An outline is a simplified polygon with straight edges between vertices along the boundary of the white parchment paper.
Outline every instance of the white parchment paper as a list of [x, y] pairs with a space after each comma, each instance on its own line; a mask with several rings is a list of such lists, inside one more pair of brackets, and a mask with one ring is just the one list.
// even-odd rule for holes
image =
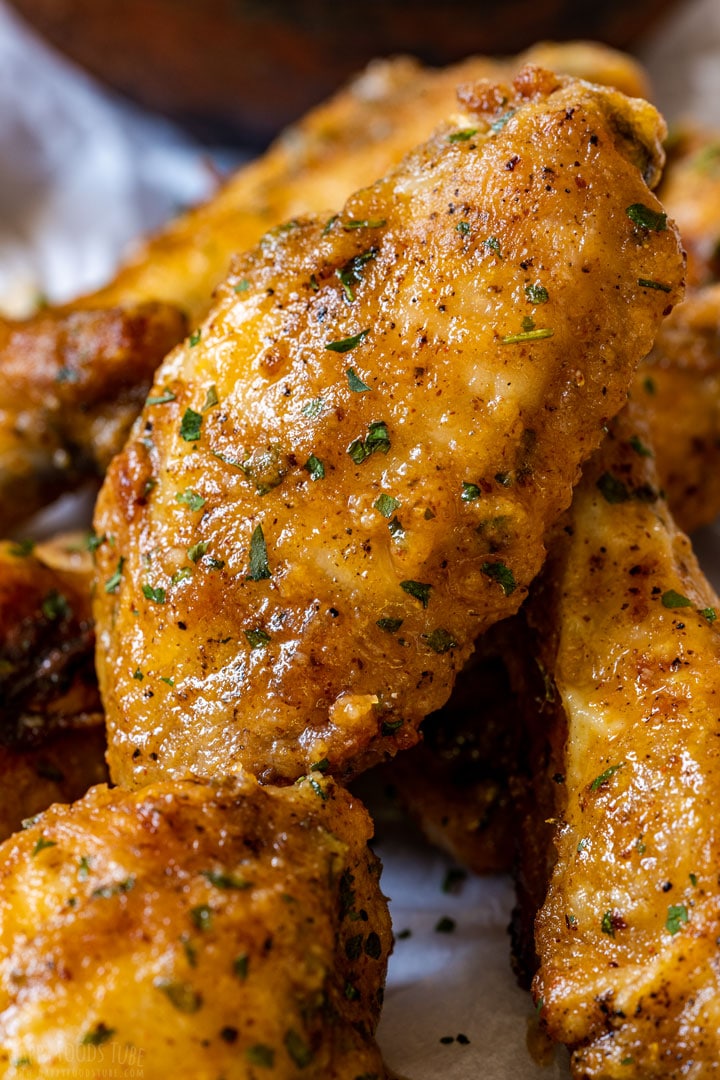
[[[0, 2], [0, 308], [20, 315], [32, 307], [38, 293], [60, 302], [107, 279], [128, 243], [184, 206], [209, 195], [215, 182], [203, 151], [165, 122], [121, 104], [35, 39]], [[391, 965], [379, 1038], [389, 1066], [407, 1080], [552, 1080], [569, 1076], [563, 1051], [546, 1067], [537, 1066], [526, 1050], [526, 1037], [533, 1010], [528, 996], [516, 987], [509, 969], [507, 927], [513, 896], [510, 880], [469, 878], [456, 895], [441, 890], [450, 863], [379, 806], [377, 850], [385, 862], [383, 888], [391, 898], [395, 932], [411, 931], [398, 940]], [[696, 0], [682, 6], [648, 41], [643, 57], [650, 70], [659, 103], [670, 119], [691, 117], [720, 128], [720, 1]], [[718, 585], [720, 578], [720, 532], [708, 528], [697, 539], [701, 560]], [[440, 933], [434, 928], [444, 915], [456, 923], [453, 933]]]

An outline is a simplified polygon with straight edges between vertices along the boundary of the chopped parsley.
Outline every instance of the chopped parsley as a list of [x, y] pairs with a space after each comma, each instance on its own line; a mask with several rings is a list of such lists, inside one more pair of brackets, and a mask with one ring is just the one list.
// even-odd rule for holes
[[32, 850], [32, 857], [34, 857], [42, 851], [49, 848], [56, 846], [56, 842], [47, 839], [41, 834], [38, 838]]
[[216, 385], [212, 385], [207, 389], [205, 401], [202, 407], [202, 412], [205, 413], [211, 408], [218, 404], [219, 400]]
[[326, 343], [325, 347], [326, 351], [331, 351], [339, 353], [345, 353], [355, 348], [367, 337], [370, 332], [370, 327], [354, 335], [347, 338]]
[[490, 125], [492, 132], [497, 133], [502, 130], [507, 123], [517, 111], [513, 108], [510, 109]]
[[400, 588], [422, 604], [423, 608], [428, 608], [432, 584], [428, 583], [423, 583], [413, 580], [400, 581]]
[[601, 932], [612, 937], [615, 937], [615, 926], [612, 911], [608, 910], [603, 915], [601, 921]]
[[363, 228], [380, 228], [386, 225], [386, 219], [354, 219], [347, 222], [343, 225], [344, 230], [348, 231]]
[[115, 1033], [115, 1029], [106, 1026], [103, 1022], [99, 1022], [96, 1026], [85, 1034], [81, 1041], [81, 1045], [88, 1046], [99, 1046], [110, 1040]]
[[240, 294], [246, 292], [250, 287], [250, 283], [248, 279], [243, 279], [234, 286], [234, 292]]
[[115, 571], [111, 577], [105, 582], [104, 591], [109, 594], [113, 594], [116, 593], [120, 585], [122, 577], [124, 563], [125, 561], [124, 557], [120, 557]]
[[664, 231], [667, 227], [667, 214], [655, 211], [641, 203], [635, 203], [626, 208], [626, 214], [631, 221], [636, 225], [642, 228], [655, 231]]
[[336, 270], [336, 274], [342, 284], [346, 300], [350, 303], [355, 301], [354, 286], [362, 280], [362, 273], [365, 266], [368, 262], [374, 258], [377, 253], [377, 248], [370, 248], [367, 252], [357, 255], [351, 259], [340, 269]]
[[168, 388], [165, 388], [162, 393], [156, 396], [147, 396], [145, 403], [146, 406], [154, 406], [168, 403], [175, 400], [177, 395]]
[[197, 929], [204, 932], [211, 928], [213, 917], [212, 909], [206, 903], [192, 908], [189, 913], [192, 922]]
[[303, 467], [309, 474], [311, 480], [315, 481], [320, 480], [325, 478], [325, 468], [323, 462], [312, 453]]
[[612, 505], [624, 503], [630, 499], [630, 493], [625, 483], [609, 472], [604, 472], [595, 484], [605, 500]]
[[241, 979], [246, 979], [248, 974], [249, 961], [249, 957], [247, 953], [243, 953], [238, 955], [234, 960], [232, 966], [234, 974]]
[[481, 491], [478, 485], [473, 483], [464, 481], [462, 484], [462, 489], [461, 500], [464, 502], [471, 502], [477, 500], [481, 495]]
[[206, 553], [209, 545], [209, 541], [199, 541], [188, 549], [187, 553], [188, 557], [193, 563], [197, 563]]
[[661, 602], [664, 608], [673, 609], [687, 607], [691, 606], [691, 600], [682, 594], [672, 589], [662, 593]]
[[177, 492], [175, 496], [177, 502], [187, 505], [191, 511], [196, 512], [204, 507], [206, 500], [192, 489], [188, 488], [181, 492]]
[[494, 236], [486, 239], [483, 243], [483, 245], [494, 253], [498, 258], [502, 258], [500, 243], [498, 239]]
[[455, 227], [456, 231], [462, 235], [466, 236], [470, 233], [471, 229], [469, 222], [463, 220], [459, 222]]
[[203, 876], [214, 886], [221, 889], [230, 890], [245, 890], [251, 888], [253, 883], [241, 875], [230, 872], [215, 870], [203, 871]]
[[631, 448], [641, 457], [651, 458], [654, 456], [652, 450], [643, 443], [637, 435], [632, 435], [628, 441]]
[[166, 600], [166, 590], [161, 587], [154, 588], [148, 584], [143, 584], [142, 591], [145, 598], [156, 604], [164, 604]]
[[72, 611], [65, 596], [54, 589], [41, 602], [41, 611], [45, 618], [51, 621], [68, 618], [72, 615]]
[[313, 1060], [314, 1055], [311, 1049], [294, 1029], [289, 1028], [284, 1037], [284, 1044], [289, 1056], [295, 1065], [300, 1069], [306, 1068]]
[[249, 571], [247, 575], [248, 580], [258, 581], [271, 578], [271, 572], [269, 568], [267, 549], [262, 526], [258, 524], [252, 533], [249, 556]]
[[652, 279], [639, 278], [636, 283], [641, 287], [661, 291], [665, 293], [671, 293], [671, 286]]
[[349, 387], [352, 392], [359, 393], [364, 393], [372, 390], [357, 374], [353, 368], [349, 366], [346, 371]]
[[245, 1055], [250, 1064], [265, 1068], [274, 1068], [275, 1052], [272, 1047], [262, 1043], [258, 1043], [246, 1048]]
[[717, 617], [716, 611], [714, 607], [707, 607], [700, 610], [699, 614], [704, 617], [707, 621], [711, 623], [715, 621]]
[[395, 734], [403, 724], [403, 720], [402, 719], [395, 721], [386, 721], [381, 724], [381, 734], [385, 737], [389, 737]]
[[155, 987], [165, 994], [172, 1005], [179, 1011], [186, 1014], [194, 1014], [202, 1007], [203, 1001], [201, 994], [195, 990], [188, 984], [166, 980], [155, 981]]
[[541, 328], [527, 330], [520, 333], [507, 335], [500, 339], [500, 344], [513, 344], [545, 339], [553, 336], [554, 332], [553, 328]]
[[[24, 558], [28, 556], [33, 552], [35, 545], [34, 541], [26, 539], [11, 543], [9, 550], [10, 554], [16, 558]], [[89, 551], [93, 551], [97, 549], [103, 541], [94, 534], [90, 534], [88, 538], [87, 545]], [[95, 541], [95, 546], [90, 545]]]
[[383, 492], [378, 498], [373, 505], [376, 510], [384, 517], [389, 519], [397, 508], [401, 505], [399, 500]]
[[668, 932], [673, 936], [679, 932], [682, 924], [687, 924], [689, 920], [688, 910], [684, 904], [669, 905], [665, 926]]
[[442, 628], [437, 628], [428, 635], [423, 635], [428, 646], [431, 650], [438, 654], [443, 654], [458, 646], [457, 640], [446, 630]]
[[190, 408], [187, 408], [182, 418], [180, 430], [180, 435], [183, 440], [190, 442], [199, 440], [201, 435], [202, 415]]
[[539, 284], [530, 284], [525, 287], [525, 293], [529, 302], [534, 305], [540, 305], [548, 302], [549, 296], [547, 289], [543, 286]]
[[590, 786], [591, 791], [596, 791], [608, 782], [613, 777], [615, 773], [623, 767], [625, 763], [621, 761], [621, 763], [608, 767], [607, 769], [593, 780]]
[[253, 649], [265, 647], [270, 643], [271, 637], [267, 632], [259, 628], [244, 631], [244, 635], [249, 644]]
[[447, 140], [450, 143], [459, 143], [469, 141], [473, 136], [477, 134], [478, 129], [474, 128], [468, 128], [466, 129], [461, 129], [448, 135]]
[[317, 398], [306, 402], [301, 411], [302, 415], [310, 419], [315, 419], [323, 412], [324, 402], [322, 398]]
[[357, 438], [347, 447], [347, 452], [356, 464], [361, 464], [370, 456], [376, 452], [387, 454], [391, 446], [387, 426], [384, 421], [374, 421], [369, 424], [367, 434], [364, 438]]
[[498, 583], [501, 587], [505, 596], [510, 596], [515, 590], [517, 583], [511, 570], [503, 562], [484, 562], [481, 566], [482, 573]]
[[143, 681], [144, 677], [142, 670], [138, 667], [133, 674], [133, 678], [138, 681]]
[[189, 341], [189, 347], [195, 347], [200, 342], [201, 338], [201, 329], [196, 329], [190, 334]]
[[384, 617], [377, 620], [376, 624], [382, 631], [393, 634], [399, 630], [402, 625], [404, 620], [401, 618]]

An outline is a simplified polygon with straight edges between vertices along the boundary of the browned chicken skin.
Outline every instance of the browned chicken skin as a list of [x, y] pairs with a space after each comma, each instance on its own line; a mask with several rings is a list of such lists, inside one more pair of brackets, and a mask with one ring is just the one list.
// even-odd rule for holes
[[[622, 403], [633, 366], [648, 350], [663, 314], [681, 294], [682, 266], [676, 237], [637, 169], [656, 177], [658, 120], [653, 108], [613, 92], [528, 69], [512, 88], [481, 84], [465, 98], [475, 106], [444, 128], [390, 177], [352, 198], [337, 219], [278, 231], [240, 262], [202, 329], [164, 363], [133, 439], [111, 469], [95, 516], [97, 533], [114, 539], [97, 550], [101, 582], [123, 569], [117, 591], [97, 590], [98, 666], [109, 723], [111, 768], [115, 781], [140, 785], [157, 776], [253, 769], [265, 778], [292, 779], [323, 758], [344, 775], [414, 742], [419, 721], [447, 698], [455, 674], [481, 630], [516, 609], [542, 561], [544, 531], [568, 501], [580, 461], [599, 441], [604, 423]], [[646, 275], [672, 289], [670, 294], [638, 285]], [[563, 245], [583, 257], [557, 260]]]
[[268, 1074], [281, 1080], [384, 1080], [385, 1072], [372, 1036], [378, 1019], [391, 936], [387, 905], [378, 887], [379, 862], [366, 846], [373, 827], [360, 802], [318, 773], [287, 789], [262, 788], [251, 778], [237, 778], [210, 786], [189, 782], [156, 784], [136, 794], [96, 786], [74, 806], [52, 806], [29, 828], [0, 847], [0, 1069], [8, 1077], [21, 1067], [22, 1076], [42, 1080], [60, 1073], [98, 1078], [134, 1066], [146, 1080], [256, 1080]]
[[183, 315], [168, 305], [149, 302], [125, 309], [47, 313], [25, 323], [0, 322], [0, 530], [6, 536], [16, 524], [88, 476], [102, 476], [112, 456], [122, 448], [160, 360], [181, 338], [186, 330]]
[[585, 474], [528, 612], [539, 639], [539, 657], [554, 681], [561, 706], [547, 732], [552, 749], [547, 771], [563, 780], [554, 784], [557, 861], [535, 931], [540, 963], [534, 993], [542, 1002], [542, 1020], [553, 1037], [573, 1048], [573, 1075], [581, 1079], [703, 1077], [714, 1075], [720, 1060], [717, 875], [720, 854], [717, 741], [720, 658], [717, 598], [700, 571], [686, 537], [676, 529], [658, 492], [657, 477], [639, 412], [624, 414]]

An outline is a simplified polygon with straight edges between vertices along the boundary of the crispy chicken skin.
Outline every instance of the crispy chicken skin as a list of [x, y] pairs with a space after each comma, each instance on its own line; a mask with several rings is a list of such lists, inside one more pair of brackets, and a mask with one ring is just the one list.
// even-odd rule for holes
[[114, 1066], [135, 1064], [145, 1079], [254, 1080], [261, 1076], [314, 1080], [386, 1077], [372, 1034], [378, 1019], [391, 936], [387, 905], [378, 887], [379, 862], [366, 846], [373, 827], [361, 803], [318, 772], [289, 789], [260, 788], [252, 778], [236, 778], [209, 787], [192, 781], [156, 784], [136, 794], [96, 786], [75, 806], [51, 806], [34, 825], [0, 846], [0, 1062], [23, 1062], [22, 1076], [48, 1078], [64, 1067], [66, 1075], [101, 1078]]
[[715, 1074], [720, 1058], [717, 877], [720, 846], [718, 723], [720, 640], [716, 620], [718, 600], [697, 565], [687, 537], [678, 531], [657, 491], [657, 478], [639, 413], [625, 412], [584, 477], [529, 609], [539, 640], [540, 658], [554, 681], [562, 708], [550, 733], [549, 773], [565, 779], [554, 785], [557, 859], [546, 901], [537, 919], [536, 940], [541, 966], [533, 988], [549, 1033], [572, 1048], [572, 1075], [579, 1078], [704, 1078]]
[[108, 286], [77, 301], [81, 306], [102, 307], [145, 300], [163, 300], [180, 306], [194, 321], [206, 317], [213, 292], [226, 276], [232, 255], [254, 246], [268, 229], [297, 216], [338, 208], [355, 191], [387, 173], [438, 124], [444, 121], [453, 106], [457, 86], [484, 78], [507, 81], [527, 62], [620, 89], [631, 96], [648, 97], [648, 90], [643, 71], [630, 57], [595, 43], [575, 42], [567, 44], [541, 43], [520, 56], [504, 62], [477, 56], [443, 69], [428, 68], [408, 57], [374, 61], [361, 75], [282, 134], [264, 156], [233, 174], [211, 201], [179, 217], [141, 247]]
[[160, 360], [184, 336], [185, 320], [177, 310], [165, 304], [144, 303], [128, 309], [45, 313], [25, 323], [0, 322], [0, 531], [6, 535], [14, 525], [88, 476], [102, 476], [112, 456], [122, 448]]
[[[662, 316], [681, 295], [683, 267], [676, 234], [645, 184], [637, 164], [654, 180], [659, 162], [660, 121], [653, 107], [613, 92], [527, 68], [510, 88], [481, 82], [464, 95], [468, 111], [447, 124], [388, 178], [353, 197], [330, 223], [306, 221], [268, 235], [260, 247], [240, 260], [203, 327], [164, 362], [133, 438], [111, 468], [97, 507], [96, 531], [115, 540], [97, 551], [101, 581], [123, 568], [118, 591], [97, 590], [98, 668], [107, 716], [113, 780], [135, 786], [162, 776], [252, 769], [264, 779], [293, 779], [327, 756], [332, 771], [345, 776], [416, 740], [419, 721], [446, 700], [458, 670], [481, 631], [517, 608], [544, 557], [543, 535], [570, 498], [580, 461], [598, 445], [606, 419], [621, 407], [633, 367], [649, 349]], [[645, 275], [669, 285], [670, 294], [637, 286]]]

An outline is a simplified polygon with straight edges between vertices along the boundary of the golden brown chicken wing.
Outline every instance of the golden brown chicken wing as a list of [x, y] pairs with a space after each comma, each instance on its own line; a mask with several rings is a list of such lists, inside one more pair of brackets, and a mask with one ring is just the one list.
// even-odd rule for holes
[[[116, 781], [137, 785], [158, 776], [254, 769], [264, 778], [294, 778], [325, 757], [336, 772], [346, 774], [415, 741], [419, 720], [446, 700], [456, 673], [482, 629], [516, 609], [543, 559], [544, 530], [569, 500], [579, 463], [598, 443], [605, 422], [622, 403], [634, 364], [648, 351], [662, 316], [681, 293], [682, 265], [675, 233], [640, 175], [656, 178], [660, 125], [654, 109], [616, 93], [527, 68], [512, 88], [480, 83], [466, 95], [467, 108], [387, 179], [353, 197], [336, 218], [279, 229], [240, 262], [203, 327], [164, 363], [134, 437], [111, 469], [97, 510], [97, 532], [115, 538], [97, 551], [101, 582], [119, 575], [118, 589], [97, 589], [98, 667], [109, 722], [111, 768]], [[670, 293], [640, 286], [645, 277], [662, 282]]]
[[73, 807], [54, 806], [0, 848], [0, 1061], [7, 1076], [12, 1062], [24, 1077], [46, 1078], [58, 1074], [98, 1078], [133, 1065], [146, 1080], [216, 1080], [256, 1080], [264, 1076], [318, 1080], [386, 1077], [372, 1036], [379, 1013], [391, 936], [387, 906], [378, 886], [379, 863], [366, 846], [373, 827], [362, 805], [318, 772], [289, 789], [260, 788], [250, 777], [207, 786], [191, 782], [157, 784], [135, 795], [98, 786]]
[[185, 321], [177, 310], [165, 304], [145, 303], [126, 309], [46, 313], [24, 323], [0, 322], [0, 532], [6, 535], [17, 523], [88, 476], [102, 476], [111, 457], [120, 450], [141, 406], [158, 363], [185, 333]]
[[547, 776], [553, 775], [556, 864], [535, 931], [541, 964], [534, 990], [542, 1005], [542, 1019], [552, 1037], [571, 1046], [573, 1075], [579, 1078], [707, 1077], [720, 1057], [717, 873], [720, 854], [718, 724], [720, 637], [717, 627], [718, 600], [697, 566], [688, 539], [676, 529], [658, 492], [657, 477], [638, 413], [625, 413], [587, 471], [529, 610], [538, 635], [541, 660], [552, 677], [562, 708], [548, 732], [552, 749]]

